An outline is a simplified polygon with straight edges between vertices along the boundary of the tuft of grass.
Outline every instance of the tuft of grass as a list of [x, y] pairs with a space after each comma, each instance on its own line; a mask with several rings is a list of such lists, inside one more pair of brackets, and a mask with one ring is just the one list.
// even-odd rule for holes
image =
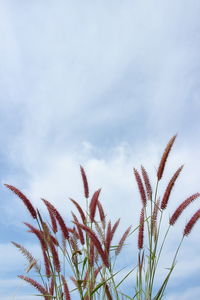
[[[75, 290], [79, 295], [80, 300], [128, 299], [137, 300], [161, 300], [164, 294], [171, 275], [174, 269], [178, 253], [184, 238], [190, 234], [193, 227], [200, 217], [200, 209], [196, 212], [185, 226], [171, 264], [162, 283], [159, 287], [155, 286], [155, 280], [162, 252], [170, 229], [177, 221], [185, 209], [200, 196], [200, 192], [193, 194], [180, 204], [169, 219], [169, 225], [163, 237], [161, 231], [163, 216], [166, 212], [171, 192], [182, 170], [183, 166], [177, 169], [167, 185], [163, 195], [159, 195], [159, 184], [162, 179], [168, 157], [177, 136], [175, 134], [170, 140], [164, 150], [156, 175], [157, 181], [155, 189], [153, 189], [147, 170], [141, 165], [141, 174], [135, 167], [133, 171], [138, 188], [142, 204], [138, 227], [131, 232], [131, 225], [122, 235], [117, 244], [113, 246], [113, 240], [119, 226], [120, 218], [112, 225], [105, 212], [100, 200], [101, 194], [101, 189], [96, 190], [90, 198], [88, 179], [84, 168], [80, 165], [80, 170], [83, 183], [83, 195], [85, 199], [85, 208], [81, 207], [76, 200], [69, 198], [74, 205], [75, 210], [72, 214], [71, 226], [67, 224], [55, 206], [45, 199], [41, 199], [49, 213], [49, 220], [44, 220], [38, 209], [34, 208], [30, 200], [18, 189], [11, 185], [5, 184], [5, 186], [20, 198], [33, 218], [34, 224], [24, 223], [28, 230], [39, 242], [43, 256], [43, 260], [40, 264], [28, 250], [16, 242], [12, 242], [26, 258], [29, 265], [24, 273], [35, 272], [33, 276], [37, 276], [37, 280], [24, 275], [18, 275], [21, 279], [27, 282], [41, 292], [36, 296], [41, 296], [46, 300], [68, 300], [73, 299]], [[117, 283], [116, 276], [120, 271], [115, 272], [115, 263], [118, 256], [123, 249], [126, 241], [135, 231], [138, 231], [137, 247], [138, 251], [136, 258], [138, 264]], [[121, 292], [121, 285], [134, 270], [135, 272], [135, 281], [130, 295]], [[74, 288], [69, 289], [72, 284]]]

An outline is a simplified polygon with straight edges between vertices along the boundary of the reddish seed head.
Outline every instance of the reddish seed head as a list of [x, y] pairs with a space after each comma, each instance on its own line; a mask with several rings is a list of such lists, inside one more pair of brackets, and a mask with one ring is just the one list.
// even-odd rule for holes
[[142, 208], [140, 216], [140, 224], [138, 236], [138, 249], [142, 249], [143, 247], [144, 231], [144, 208]]
[[200, 208], [192, 217], [186, 225], [184, 229], [184, 233], [183, 234], [184, 236], [188, 236], [193, 228], [195, 224], [198, 220], [200, 217]]
[[94, 220], [95, 228], [98, 235], [99, 240], [103, 243], [105, 243], [105, 232], [101, 226], [100, 223]]
[[160, 198], [154, 203], [154, 207], [151, 219], [151, 230], [154, 234], [156, 227], [157, 219], [160, 203]]
[[115, 223], [113, 226], [112, 230], [111, 231], [111, 241], [113, 237], [115, 232], [117, 229], [120, 222], [120, 217]]
[[177, 136], [178, 135], [174, 135], [170, 140], [167, 145], [162, 156], [159, 166], [157, 173], [157, 176], [158, 180], [161, 180], [164, 170], [167, 159], [173, 145]]
[[58, 253], [54, 245], [54, 244], [50, 238], [48, 245], [49, 244], [50, 249], [52, 254], [53, 262], [55, 269], [59, 274], [61, 268], [60, 266], [60, 263]]
[[58, 240], [52, 235], [50, 233], [50, 238], [54, 244], [55, 246], [59, 246]]
[[19, 190], [15, 187], [11, 185], [5, 184], [4, 185], [19, 197], [23, 202], [29, 211], [32, 217], [35, 219], [37, 218], [37, 214], [35, 209], [28, 198]]
[[90, 249], [89, 262], [91, 267], [95, 266], [94, 265], [94, 248], [95, 250], [94, 245], [92, 241], [90, 241]]
[[[49, 295], [48, 291], [40, 284], [34, 280], [28, 277], [21, 275], [19, 275], [17, 276], [27, 282], [33, 286], [43, 295]], [[48, 296], [44, 296], [45, 300], [48, 300], [49, 298]]]
[[108, 223], [107, 234], [105, 244], [106, 248], [105, 246], [107, 252], [109, 251], [110, 245], [114, 236], [115, 232], [116, 231], [120, 221], [120, 217], [115, 223], [113, 226], [113, 228], [111, 228], [111, 224], [110, 222]]
[[44, 249], [42, 249], [44, 261], [45, 269], [46, 276], [49, 278], [51, 275], [50, 266], [49, 261], [45, 250], [44, 252]]
[[47, 207], [51, 221], [52, 227], [53, 232], [56, 233], [57, 233], [58, 229], [57, 231], [57, 226], [56, 219], [51, 209]]
[[200, 196], [200, 193], [195, 193], [197, 194], [194, 194], [188, 198], [178, 206], [178, 207], [175, 211], [170, 219], [169, 223], [170, 225], [174, 225], [177, 220], [187, 206]]
[[111, 234], [111, 221], [109, 221], [107, 229], [107, 231], [105, 243], [105, 248], [108, 253], [109, 251], [112, 237]]
[[149, 178], [148, 174], [146, 170], [142, 165], [141, 168], [142, 174], [144, 181], [145, 185], [147, 194], [149, 200], [151, 200], [152, 196], [152, 189]]
[[50, 284], [49, 291], [52, 296], [54, 295], [54, 290], [55, 286], [54, 277], [52, 277], [51, 280]]
[[12, 241], [11, 243], [20, 250], [20, 251], [26, 258], [31, 266], [35, 268], [37, 272], [40, 272], [40, 268], [37, 264], [37, 261], [36, 260], [32, 255], [26, 248], [19, 244]]
[[137, 183], [141, 198], [143, 206], [146, 206], [147, 200], [146, 201], [146, 196], [143, 184], [140, 176], [138, 171], [134, 168], [134, 172], [135, 178]]
[[100, 217], [104, 230], [105, 228], [105, 214], [102, 206], [99, 200], [97, 201], [97, 205]]
[[119, 253], [120, 253], [122, 248], [125, 241], [128, 236], [129, 233], [131, 229], [131, 227], [130, 225], [123, 235], [118, 244], [118, 246], [115, 251], [115, 255], [119, 255]]
[[89, 198], [89, 190], [87, 178], [84, 168], [81, 166], [80, 165], [81, 174], [83, 182], [84, 189], [84, 193], [86, 198]]
[[98, 190], [94, 193], [90, 203], [90, 208], [89, 206], [90, 212], [90, 217], [92, 223], [94, 220], [96, 209], [98, 201], [99, 195], [101, 191], [101, 189]]
[[78, 210], [80, 215], [84, 225], [86, 221], [86, 219], [85, 215], [81, 207], [74, 199], [70, 198], [69, 197], [70, 201], [72, 201], [74, 205], [75, 205]]
[[70, 294], [67, 283], [63, 275], [61, 275], [62, 280], [64, 289], [65, 300], [71, 300]]
[[166, 209], [170, 195], [173, 187], [179, 175], [183, 168], [183, 164], [181, 167], [177, 169], [177, 170], [174, 174], [169, 183], [165, 191], [161, 204], [161, 209]]

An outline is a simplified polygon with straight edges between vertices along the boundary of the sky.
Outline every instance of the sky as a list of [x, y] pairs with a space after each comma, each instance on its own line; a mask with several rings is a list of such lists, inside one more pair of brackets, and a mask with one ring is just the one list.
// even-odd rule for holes
[[[40, 255], [39, 246], [27, 233], [22, 222], [31, 221], [28, 213], [20, 200], [8, 191], [3, 184], [11, 184], [22, 190], [41, 211], [46, 214], [40, 198], [46, 198], [53, 203], [69, 218], [72, 207], [69, 197], [82, 201], [83, 190], [80, 173], [80, 164], [84, 166], [87, 173], [91, 192], [102, 187], [101, 200], [111, 219], [115, 220], [121, 217], [121, 233], [128, 225], [137, 226], [141, 204], [133, 174], [133, 167], [139, 168], [142, 163], [149, 173], [153, 185], [156, 180], [156, 172], [163, 150], [172, 135], [179, 134], [169, 158], [163, 183], [160, 189], [161, 195], [173, 173], [180, 165], [184, 164], [184, 169], [170, 199], [168, 217], [178, 205], [190, 195], [199, 191], [200, 110], [200, 62], [199, 58], [200, 40], [199, 0], [175, 0], [160, 1], [152, 0], [98, 1], [36, 0], [32, 1], [18, 0], [0, 0], [0, 168], [0, 207], [1, 211], [0, 228], [0, 295], [2, 300], [34, 300], [34, 290], [18, 279], [17, 275], [23, 273], [25, 260], [10, 242], [14, 240], [32, 250], [35, 256]], [[196, 224], [190, 236], [185, 239], [179, 254], [177, 265], [166, 292], [165, 299], [170, 300], [180, 299], [185, 300], [200, 298], [200, 249], [199, 236], [200, 224]], [[182, 218], [172, 230], [168, 245], [164, 251], [163, 264], [158, 275], [158, 282], [168, 264], [187, 221], [200, 206], [198, 200], [187, 209]], [[121, 266], [126, 262], [130, 269], [134, 259], [137, 237], [134, 236], [126, 255], [121, 254]], [[130, 279], [128, 289], [134, 284]]]

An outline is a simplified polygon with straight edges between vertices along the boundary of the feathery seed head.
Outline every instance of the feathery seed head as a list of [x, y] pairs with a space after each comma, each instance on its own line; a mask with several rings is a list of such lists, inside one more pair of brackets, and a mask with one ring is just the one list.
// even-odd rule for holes
[[23, 194], [20, 190], [13, 186], [12, 185], [4, 184], [4, 185], [19, 197], [23, 202], [29, 211], [32, 217], [35, 219], [37, 218], [37, 214], [35, 209], [28, 198]]
[[138, 170], [134, 168], [134, 173], [135, 177], [138, 187], [142, 202], [143, 206], [146, 206], [147, 203], [146, 196], [144, 188], [139, 172], [137, 171]]
[[144, 208], [142, 208], [140, 216], [140, 224], [138, 236], [138, 248], [140, 251], [143, 247], [144, 231]]
[[166, 163], [168, 157], [172, 147], [174, 143], [177, 136], [178, 135], [174, 135], [170, 140], [167, 145], [162, 156], [158, 169], [157, 174], [158, 181], [161, 180], [161, 179], [163, 175], [164, 170]]
[[65, 300], [71, 300], [70, 294], [67, 283], [63, 275], [61, 275], [62, 281], [64, 288], [64, 290]]
[[90, 208], [90, 217], [92, 223], [94, 220], [96, 209], [98, 201], [99, 195], [101, 191], [101, 189], [98, 189], [93, 195], [91, 200], [89, 210]]
[[61, 269], [60, 264], [60, 262], [57, 250], [56, 249], [53, 242], [51, 241], [53, 240], [49, 240], [49, 247], [51, 251], [53, 260], [53, 264], [55, 268], [55, 270], [59, 273]]
[[189, 197], [184, 201], [180, 204], [171, 217], [169, 221], [170, 226], [171, 225], [174, 225], [177, 220], [182, 213], [189, 204], [193, 202], [193, 201], [199, 197], [200, 197], [200, 193], [196, 193]]
[[115, 251], [115, 254], [116, 256], [120, 254], [118, 253], [120, 253], [122, 248], [125, 241], [128, 236], [131, 229], [131, 226], [129, 226], [123, 235], [119, 242], [117, 247]]
[[142, 174], [146, 189], [146, 192], [149, 200], [151, 200], [152, 196], [152, 189], [148, 174], [146, 170], [142, 165], [141, 168]]
[[183, 164], [181, 167], [177, 169], [177, 170], [172, 177], [165, 191], [161, 204], [161, 208], [162, 210], [166, 209], [170, 195], [174, 185], [179, 175], [183, 168]]
[[183, 234], [184, 236], [188, 236], [193, 228], [195, 224], [198, 220], [200, 217], [200, 208], [192, 217], [186, 225], [184, 229], [184, 233]]
[[102, 223], [104, 230], [105, 228], [106, 223], [105, 220], [105, 214], [101, 203], [98, 199], [97, 204], [97, 205], [99, 213], [100, 219]]
[[81, 166], [80, 165], [81, 174], [83, 182], [84, 190], [85, 198], [89, 198], [89, 190], [87, 178], [84, 168]]
[[73, 203], [76, 207], [79, 212], [80, 215], [83, 222], [84, 225], [86, 221], [86, 218], [84, 213], [81, 207], [77, 202], [78, 201], [73, 200], [75, 199], [69, 198], [71, 202], [72, 200]]
[[[39, 283], [36, 281], [28, 277], [21, 275], [19, 275], [17, 276], [27, 282], [33, 286], [43, 295], [49, 295], [48, 291]], [[44, 296], [45, 300], [48, 300], [49, 298], [49, 296]]]
[[36, 260], [28, 250], [23, 246], [17, 243], [12, 241], [11, 243], [20, 250], [21, 253], [25, 256], [29, 263], [29, 266], [27, 270], [26, 271], [26, 272], [30, 271], [30, 268], [34, 267], [38, 273], [40, 271], [40, 267], [38, 265]]

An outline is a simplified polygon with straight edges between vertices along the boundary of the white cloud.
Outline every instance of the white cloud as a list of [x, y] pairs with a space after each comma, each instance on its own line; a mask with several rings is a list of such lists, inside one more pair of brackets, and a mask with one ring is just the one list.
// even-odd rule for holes
[[[72, 143], [82, 142], [87, 132], [91, 132], [91, 136], [95, 135], [95, 130], [103, 132], [113, 124], [120, 123], [126, 124], [126, 120], [137, 119], [138, 114], [153, 131], [165, 132], [181, 128], [184, 111], [188, 108], [187, 98], [195, 81], [195, 73], [191, 73], [196, 64], [198, 44], [195, 38], [195, 33], [198, 27], [198, 23], [195, 19], [198, 3], [194, 1], [196, 6], [178, 1], [174, 4], [152, 2], [129, 1], [125, 4], [118, 1], [111, 4], [104, 2], [98, 3], [76, 3], [72, 4], [63, 2], [58, 5], [53, 2], [48, 3], [48, 9], [44, 9], [45, 3], [22, 4], [27, 13], [22, 15], [21, 9], [16, 6], [2, 5], [4, 9], [3, 18], [4, 27], [8, 30], [9, 41], [1, 41], [6, 49], [10, 49], [11, 53], [5, 55], [4, 50], [2, 63], [6, 66], [10, 65], [10, 57], [14, 57], [16, 71], [23, 69], [17, 74], [20, 82], [14, 89], [22, 89], [20, 96], [8, 98], [4, 96], [2, 101], [7, 103], [15, 99], [21, 103], [17, 110], [24, 110], [20, 131], [11, 143], [10, 148], [14, 161], [18, 161], [23, 167], [38, 163], [41, 152], [48, 150], [63, 147], [73, 147]], [[116, 98], [114, 91], [122, 85], [121, 99]], [[8, 70], [10, 77], [14, 76], [12, 70]], [[5, 92], [14, 88], [4, 87]], [[139, 124], [137, 120], [137, 130]], [[129, 92], [126, 94], [127, 87]], [[191, 53], [191, 44], [193, 49]]]

